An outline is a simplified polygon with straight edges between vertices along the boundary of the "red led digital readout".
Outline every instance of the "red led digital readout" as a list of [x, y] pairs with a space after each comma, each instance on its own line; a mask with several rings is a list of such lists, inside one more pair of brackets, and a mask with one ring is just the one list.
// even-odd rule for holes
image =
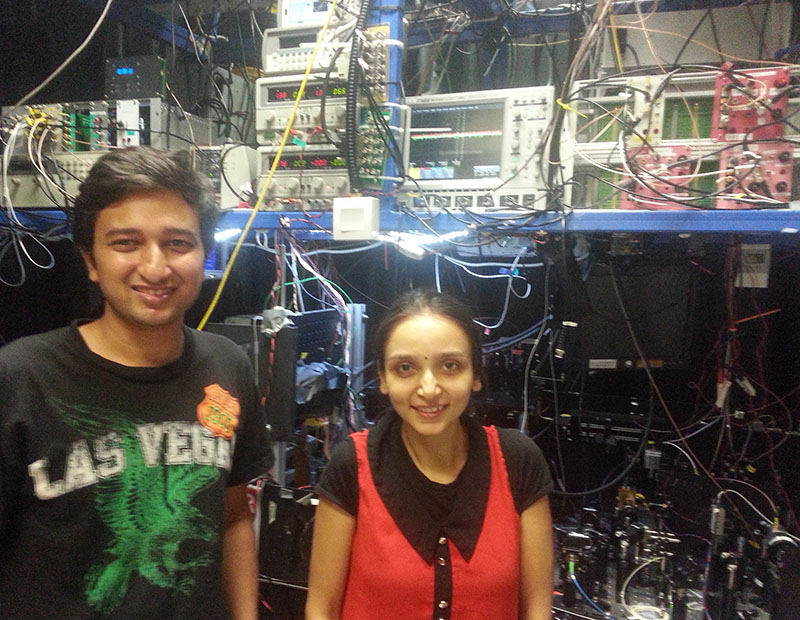
[[[315, 99], [322, 99], [326, 97], [340, 98], [346, 95], [346, 86], [340, 86], [328, 87], [326, 95], [326, 89], [321, 86], [313, 86], [304, 91], [302, 100]], [[268, 100], [274, 102], [284, 102], [296, 99], [300, 88], [294, 88], [274, 87], [268, 89]]]
[[277, 168], [285, 170], [324, 169], [331, 169], [345, 167], [347, 163], [345, 159], [337, 155], [330, 157], [319, 155], [306, 157], [299, 155], [278, 159]]

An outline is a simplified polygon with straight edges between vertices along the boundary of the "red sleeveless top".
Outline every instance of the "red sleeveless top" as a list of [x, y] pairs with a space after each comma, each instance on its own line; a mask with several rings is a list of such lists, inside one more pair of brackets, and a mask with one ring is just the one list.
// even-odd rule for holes
[[489, 495], [482, 529], [470, 561], [464, 560], [456, 546], [445, 537], [440, 537], [434, 564], [428, 564], [411, 545], [397, 526], [375, 487], [367, 452], [367, 431], [352, 434], [357, 460], [359, 495], [357, 521], [351, 553], [349, 573], [343, 603], [342, 620], [420, 620], [428, 618], [435, 620], [511, 620], [519, 616], [520, 526], [496, 429], [486, 426], [491, 468]]

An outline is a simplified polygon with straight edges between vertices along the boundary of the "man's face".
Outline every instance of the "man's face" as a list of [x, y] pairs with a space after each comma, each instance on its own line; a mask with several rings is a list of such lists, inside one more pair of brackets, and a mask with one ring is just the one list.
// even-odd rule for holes
[[99, 212], [95, 225], [92, 252], [83, 252], [90, 279], [99, 285], [105, 299], [104, 320], [111, 319], [123, 328], [154, 328], [182, 326], [185, 313], [196, 299], [203, 280], [204, 256], [197, 213], [177, 192], [163, 190], [142, 190], [129, 195]]

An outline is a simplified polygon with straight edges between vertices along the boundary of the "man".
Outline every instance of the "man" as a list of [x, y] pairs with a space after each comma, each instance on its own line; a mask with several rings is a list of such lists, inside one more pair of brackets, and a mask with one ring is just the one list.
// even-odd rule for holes
[[211, 248], [217, 211], [208, 188], [192, 169], [190, 155], [135, 148], [110, 152], [98, 161], [81, 187], [74, 208], [74, 239], [84, 258], [90, 279], [99, 285], [105, 302], [101, 318], [15, 341], [0, 351], [0, 617], [19, 620], [112, 618], [138, 620], [256, 620], [258, 611], [257, 566], [254, 535], [244, 485], [271, 467], [271, 457], [264, 419], [246, 356], [228, 339], [186, 328], [182, 320], [201, 289], [205, 253]]

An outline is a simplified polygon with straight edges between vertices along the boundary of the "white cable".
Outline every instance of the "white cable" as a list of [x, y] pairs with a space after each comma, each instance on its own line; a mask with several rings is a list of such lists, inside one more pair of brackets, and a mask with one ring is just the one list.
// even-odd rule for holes
[[17, 234], [12, 230], [10, 233], [10, 240], [0, 248], [0, 263], [1, 265], [9, 247], [13, 247], [20, 270], [20, 279], [16, 282], [9, 282], [0, 274], [0, 283], [10, 287], [17, 288], [23, 286], [26, 281], [26, 271], [19, 251]]
[[[471, 264], [469, 263], [457, 261], [446, 255], [442, 255], [443, 258], [459, 267], [471, 276], [481, 279], [495, 279], [499, 278], [520, 279], [526, 282], [526, 292], [523, 296], [515, 295], [519, 298], [524, 299], [528, 297], [531, 291], [531, 286], [527, 279], [520, 275], [511, 273], [505, 274], [480, 274], [470, 270], [466, 265]], [[516, 268], [513, 262], [509, 265], [502, 264], [502, 267], [509, 269], [511, 271]]]
[[659, 561], [666, 560], [666, 556], [662, 556], [653, 558], [645, 562], [633, 570], [626, 579], [623, 584], [620, 591], [620, 597], [626, 613], [631, 614], [633, 613], [630, 607], [627, 605], [625, 597], [626, 591], [629, 584], [632, 579], [637, 573], [650, 564]]
[[698, 469], [694, 461], [687, 451], [682, 448], [678, 445], [674, 443], [670, 442], [663, 442], [663, 445], [668, 445], [673, 447], [679, 450], [689, 461], [693, 469], [693, 472], [696, 476], [699, 472]]
[[170, 95], [177, 105], [183, 116], [183, 121], [186, 122], [191, 142], [191, 146], [193, 154], [192, 156], [194, 159], [194, 149], [196, 149], [198, 145], [196, 141], [191, 121], [178, 99], [170, 87], [168, 83], [167, 83], [166, 87]]
[[[456, 264], [469, 266], [470, 267], [508, 267], [511, 263], [493, 262], [489, 262], [475, 263], [454, 258], [455, 257], [447, 257], [448, 261]], [[545, 264], [542, 261], [537, 263], [518, 263], [516, 268], [541, 267]]]
[[[509, 268], [509, 275], [499, 274], [502, 277], [507, 277], [508, 279], [503, 309], [498, 321], [493, 325], [488, 325], [474, 319], [473, 322], [487, 330], [491, 330], [499, 328], [505, 320], [509, 307], [510, 296], [513, 285], [513, 279], [521, 276], [515, 276], [513, 272], [522, 256], [528, 248], [523, 247], [517, 255]], [[530, 294], [531, 288], [530, 284], [525, 280], [527, 287], [524, 298]], [[470, 271], [462, 266], [461, 268]]]
[[718, 481], [729, 482], [733, 482], [747, 486], [755, 490], [763, 496], [769, 504], [774, 514], [778, 515], [778, 510], [776, 506], [770, 497], [762, 490], [756, 486], [752, 484], [745, 481], [740, 480], [733, 478], [717, 478]]
[[[285, 263], [294, 276], [294, 281], [292, 282], [287, 281], [284, 285], [296, 284], [299, 279], [297, 264], [296, 251], [294, 247], [290, 247], [290, 253], [286, 258]], [[292, 298], [293, 308], [302, 313], [304, 312], [304, 306], [301, 302], [302, 295], [298, 295], [298, 286], [292, 286]]]
[[[623, 170], [615, 169], [607, 167], [584, 152], [579, 148], [583, 143], [579, 143], [573, 138], [571, 138], [571, 144], [573, 148], [573, 154], [576, 154], [583, 159], [594, 166], [602, 170], [616, 175], [625, 176], [632, 176]], [[564, 159], [563, 161], [568, 161], [568, 159]]]
[[[44, 179], [44, 180], [52, 185], [63, 194], [68, 196], [60, 186], [51, 179], [45, 170], [42, 162], [41, 149], [46, 138], [50, 130], [47, 126], [46, 118], [38, 117], [34, 121], [28, 131], [27, 144], [27, 148], [28, 158], [31, 164]], [[45, 125], [37, 143], [36, 156], [34, 155], [33, 146], [33, 140], [37, 129], [43, 122]], [[60, 206], [54, 199], [47, 195], [56, 206]], [[41, 191], [44, 193], [44, 186]]]
[[[547, 263], [544, 279], [544, 315], [539, 332], [533, 344], [525, 366], [523, 384], [523, 413], [520, 422], [520, 426], [519, 430], [527, 435], [528, 406], [530, 369], [535, 352], [538, 346], [546, 332], [547, 320], [549, 315], [548, 311], [549, 297], [549, 283], [551, 263]], [[554, 415], [558, 415], [557, 411]]]
[[251, 6], [250, 16], [251, 14], [251, 22], [259, 33], [263, 40], [264, 32], [258, 23], [258, 22], [255, 15], [255, 11]]
[[[460, 268], [468, 274], [476, 278], [483, 279], [492, 279], [505, 278], [526, 280], [523, 276], [511, 274], [483, 274], [477, 273], [471, 270], [464, 264], [454, 263], [455, 265]], [[443, 258], [449, 262], [452, 262], [448, 256], [442, 255]]]
[[[324, 254], [341, 255], [361, 252], [370, 250], [380, 246], [384, 245], [384, 241], [377, 241], [353, 248], [343, 249], [321, 249], [303, 252], [306, 257]], [[246, 247], [255, 247], [272, 254], [277, 254], [277, 251], [269, 247], [268, 242], [268, 237], [269, 233], [262, 231], [257, 231], [255, 235], [256, 244], [242, 244]]]
[[292, 265], [291, 267], [295, 280], [292, 282], [287, 282], [287, 285], [297, 286], [309, 297], [318, 302], [322, 305], [340, 311], [337, 305], [327, 300], [318, 298], [308, 290], [296, 271], [296, 266]]
[[33, 152], [33, 138], [39, 125], [42, 123], [46, 123], [45, 119], [41, 117], [37, 117], [31, 126], [28, 131], [28, 136], [26, 141], [27, 147], [28, 158], [30, 162], [39, 173], [43, 174], [41, 169], [38, 165]]
[[10, 194], [8, 183], [8, 173], [9, 161], [16, 145], [16, 141], [19, 130], [24, 124], [25, 120], [23, 119], [18, 121], [10, 131], [7, 145], [3, 153], [2, 166], [3, 192], [2, 190], [3, 205], [7, 210], [9, 218], [18, 225], [23, 226], [18, 218], [14, 210]]
[[68, 192], [50, 176], [43, 161], [42, 149], [47, 137], [51, 130], [49, 126], [44, 129], [38, 142], [36, 151], [38, 167], [43, 177], [58, 191], [69, 200], [74, 201], [75, 197]]
[[81, 53], [92, 39], [103, 22], [109, 10], [113, 0], [108, 0], [100, 16], [94, 26], [89, 33], [86, 38], [65, 61], [38, 86], [31, 91], [14, 104], [14, 108], [22, 105], [41, 90], [61, 72], [77, 55]]
[[[0, 263], [12, 245], [20, 271], [20, 278], [18, 282], [8, 282], [0, 275], [0, 283], [14, 287], [23, 286], [26, 280], [26, 271], [20, 252], [20, 248], [34, 266], [44, 269], [51, 269], [55, 263], [55, 259], [52, 253], [37, 236], [23, 231], [19, 231], [9, 228], [9, 241], [0, 250]], [[20, 119], [10, 131], [8, 141], [2, 157], [2, 201], [7, 213], [8, 219], [19, 226], [25, 228], [17, 216], [12, 203], [8, 183], [8, 170], [10, 159], [15, 148], [18, 134], [20, 129], [25, 123], [25, 119]], [[33, 259], [23, 241], [26, 235], [40, 245], [50, 259], [47, 264], [39, 264]]]
[[[344, 336], [343, 359], [346, 368], [349, 364], [350, 354], [349, 350], [351, 335], [351, 317], [344, 299], [336, 288], [303, 256], [302, 252], [297, 251], [297, 258], [304, 268], [318, 278], [323, 287], [327, 289], [332, 298], [335, 299], [345, 322]], [[294, 248], [294, 242], [290, 239], [290, 246]]]
[[718, 501], [723, 494], [730, 493], [734, 494], [738, 496], [755, 512], [764, 520], [769, 523], [770, 523], [774, 520], [766, 516], [745, 496], [741, 493], [735, 490], [731, 489], [722, 489], [716, 496]]
[[559, 612], [564, 613], [580, 618], [587, 620], [596, 620], [596, 617], [587, 616], [570, 610], [564, 609], [553, 605], [552, 609]]
[[631, 615], [627, 620], [670, 620], [670, 613], [665, 609], [645, 604], [636, 604], [629, 607]]
[[[717, 422], [722, 420], [724, 416], [720, 415], [707, 423], [699, 429], [695, 431], [688, 435], [685, 435], [680, 439], [685, 442], [685, 440], [697, 435], [698, 434], [707, 430], [713, 426]], [[698, 425], [699, 423], [702, 421], [698, 421]]]
[[189, 23], [188, 18], [180, 2], [177, 3], [177, 4], [185, 21], [194, 52], [199, 64], [201, 65], [204, 63], [200, 57], [195, 34], [194, 33]]

